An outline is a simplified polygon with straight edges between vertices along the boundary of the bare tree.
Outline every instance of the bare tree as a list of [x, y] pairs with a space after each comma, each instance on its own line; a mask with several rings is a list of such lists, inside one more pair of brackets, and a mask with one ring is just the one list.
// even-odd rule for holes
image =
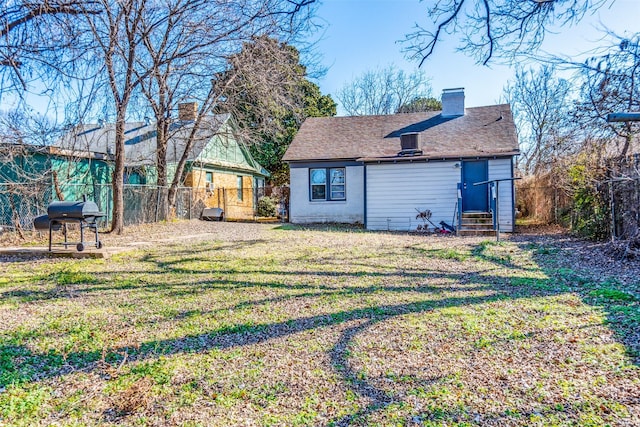
[[16, 32], [22, 27], [42, 17], [49, 17], [57, 15], [81, 15], [85, 13], [87, 4], [94, 3], [90, 1], [66, 0], [61, 0], [27, 1], [24, 0], [20, 1], [3, 1], [2, 8], [0, 12], [0, 37], [5, 37], [12, 33]]
[[96, 1], [62, 0], [48, 0], [40, 1], [19, 0], [0, 2], [0, 96], [3, 92], [27, 90], [29, 81], [41, 77], [49, 70], [63, 71], [65, 63], [74, 58], [64, 56], [76, 40], [73, 31], [75, 18], [90, 13], [97, 13]]
[[549, 170], [559, 157], [568, 154], [575, 146], [573, 138], [573, 131], [576, 125], [569, 122], [569, 111], [572, 105], [570, 97], [571, 93], [571, 84], [566, 80], [555, 77], [553, 68], [549, 66], [543, 66], [537, 70], [532, 69], [526, 70], [520, 68], [516, 70], [515, 80], [505, 88], [505, 96], [512, 107], [518, 130], [520, 142], [523, 146], [523, 154], [518, 165], [524, 174], [536, 174]]
[[[112, 225], [112, 230], [119, 234], [123, 228], [124, 127], [128, 106], [138, 82], [133, 72], [136, 61], [136, 52], [140, 42], [139, 25], [147, 2], [143, 0], [98, 0], [92, 1], [51, 0], [39, 2], [22, 1], [10, 4], [3, 14], [3, 38], [6, 42], [1, 49], [5, 65], [12, 71], [11, 76], [19, 81], [24, 90], [28, 87], [27, 77], [32, 75], [50, 83], [52, 92], [59, 90], [61, 77], [65, 77], [66, 84], [79, 90], [85, 87], [83, 80], [88, 79], [92, 84], [86, 86], [93, 95], [96, 90], [94, 83], [103, 84], [108, 96], [103, 99], [105, 107], [111, 99], [112, 110], [116, 118], [115, 169], [113, 176], [114, 211]], [[101, 75], [104, 80], [94, 78]], [[90, 95], [88, 100], [96, 100]]]
[[[210, 86], [209, 82], [201, 78], [201, 74], [192, 72], [195, 67], [204, 65], [203, 61], [215, 60], [215, 49], [211, 34], [217, 34], [217, 25], [225, 20], [214, 20], [215, 16], [208, 12], [219, 12], [219, 2], [199, 2], [169, 1], [159, 1], [149, 7], [148, 17], [140, 23], [142, 44], [139, 62], [134, 70], [140, 81], [141, 93], [155, 116], [157, 149], [156, 155], [157, 177], [157, 186], [167, 186], [167, 169], [166, 158], [172, 111], [177, 107], [177, 102], [185, 97], [195, 94], [204, 82], [206, 89]], [[151, 15], [159, 18], [150, 19]], [[210, 26], [202, 24], [211, 22]]]
[[[227, 104], [233, 101], [225, 89], [233, 82], [218, 82], [212, 92], [212, 79], [226, 69], [230, 58], [234, 57], [246, 41], [255, 40], [257, 35], [291, 39], [299, 36], [308, 29], [314, 8], [314, 1], [252, 0], [222, 0], [194, 2], [168, 0], [154, 4], [151, 14], [166, 15], [166, 23], [160, 26], [150, 27], [145, 21], [141, 24], [145, 51], [139, 68], [141, 74], [151, 71], [146, 78], [141, 78], [141, 89], [155, 116], [157, 125], [157, 146], [158, 185], [166, 186], [166, 148], [170, 132], [171, 112], [176, 110], [178, 102], [186, 100], [199, 100], [199, 116], [206, 115], [223, 99]], [[277, 60], [274, 56], [272, 64], [263, 64], [252, 72], [265, 74], [271, 72]], [[280, 81], [273, 84], [266, 92], [270, 94], [279, 92]], [[206, 122], [194, 120], [196, 134], [198, 126]], [[190, 148], [192, 144], [189, 140], [186, 147]], [[182, 182], [178, 173], [178, 183]], [[179, 171], [184, 169], [178, 165]]]
[[352, 82], [345, 85], [336, 95], [348, 115], [379, 115], [392, 114], [400, 111], [403, 106], [407, 105], [416, 98], [431, 98], [431, 91], [430, 80], [423, 71], [418, 71], [411, 73], [406, 73], [391, 65], [386, 68], [368, 71], [356, 78]]
[[[292, 29], [312, 16], [314, 0], [294, 0], [210, 1], [166, 0], [158, 2], [147, 0], [97, 0], [86, 2], [73, 2], [75, 9], [65, 11], [76, 19], [68, 19], [59, 31], [65, 31], [65, 49], [60, 50], [70, 68], [58, 69], [66, 75], [77, 78], [67, 85], [80, 93], [79, 100], [71, 101], [72, 106], [94, 115], [115, 117], [115, 167], [112, 180], [113, 190], [113, 207], [112, 232], [121, 233], [124, 226], [123, 182], [125, 165], [125, 121], [131, 116], [130, 105], [141, 90], [146, 96], [159, 122], [161, 148], [165, 149], [170, 112], [178, 102], [186, 97], [202, 98], [201, 111], [203, 115], [212, 110], [220, 96], [219, 92], [213, 91], [211, 80], [215, 73], [224, 69], [227, 57], [239, 50], [243, 41], [249, 40], [252, 35], [284, 32], [286, 27]], [[36, 24], [39, 20], [28, 17], [30, 10], [41, 16], [60, 16], [53, 10], [29, 8], [37, 3], [25, 2], [14, 12], [26, 14], [24, 18], [6, 18]], [[3, 51], [9, 59], [16, 57], [9, 47], [18, 46], [19, 36], [28, 37], [30, 31], [5, 30], [12, 38]], [[32, 69], [41, 74], [48, 65], [56, 66], [55, 56], [45, 56]], [[33, 40], [34, 50], [23, 51], [33, 55], [47, 51], [37, 42], [45, 36], [39, 32]], [[51, 0], [42, 4], [70, 5], [71, 1]], [[165, 156], [161, 154], [159, 167], [166, 170]], [[22, 71], [22, 65], [16, 63], [14, 69]], [[102, 94], [101, 103], [96, 103], [98, 93]], [[196, 122], [193, 129], [194, 135], [198, 132]], [[185, 154], [192, 148], [188, 144]]]
[[[170, 207], [174, 205], [178, 186], [184, 182], [185, 165], [197, 135], [212, 123], [207, 117], [220, 103], [233, 104], [236, 94], [229, 91], [240, 71], [228, 65], [247, 42], [255, 43], [257, 39], [271, 37], [294, 39], [307, 31], [310, 27], [315, 5], [313, 0], [224, 0], [193, 2], [169, 0], [156, 3], [148, 9], [150, 15], [166, 16], [166, 21], [160, 25], [153, 25], [154, 19], [140, 23], [144, 48], [136, 71], [140, 80], [142, 93], [151, 107], [156, 120], [158, 185], [163, 186], [167, 184], [166, 160], [167, 144], [173, 133], [180, 132], [184, 138], [184, 129], [174, 126], [172, 131], [171, 123], [175, 121], [171, 116], [180, 102], [187, 100], [198, 102], [198, 114], [189, 124], [189, 132], [172, 180], [168, 194]], [[278, 63], [278, 57], [274, 55], [269, 63], [263, 63], [250, 71], [255, 75], [266, 76], [273, 72]], [[277, 95], [287, 83], [271, 79], [264, 93], [273, 102], [277, 102]]]
[[579, 66], [583, 81], [580, 100], [576, 105], [576, 118], [584, 129], [588, 130], [599, 139], [611, 141], [608, 148], [611, 154], [619, 159], [623, 158], [632, 150], [640, 147], [635, 146], [640, 125], [636, 122], [608, 123], [606, 119], [608, 113], [640, 111], [640, 34], [636, 34], [629, 38], [614, 36], [616, 43], [610, 49], [599, 56], [591, 58]]
[[[94, 48], [84, 56], [90, 64], [99, 64], [106, 83], [107, 94], [112, 103], [112, 110], [115, 116], [115, 165], [112, 179], [113, 197], [113, 213], [111, 231], [120, 234], [124, 228], [124, 190], [125, 152], [125, 126], [129, 104], [141, 80], [134, 71], [138, 60], [137, 56], [142, 40], [140, 26], [146, 14], [147, 0], [100, 0], [100, 14], [85, 14], [88, 27], [87, 35], [94, 44]], [[99, 61], [92, 61], [92, 57]]]
[[45, 149], [47, 144], [53, 140], [52, 135], [56, 135], [55, 125], [45, 117], [33, 114], [22, 109], [18, 109], [0, 113], [0, 163], [6, 167], [0, 169], [0, 183], [9, 183], [18, 184], [22, 187], [29, 190], [28, 196], [32, 196], [31, 190], [36, 186], [47, 180], [43, 173], [47, 168], [37, 164], [38, 160], [34, 159], [32, 154]]
[[244, 44], [241, 51], [229, 57], [227, 69], [216, 77], [219, 92], [222, 96], [218, 111], [229, 113], [237, 117], [243, 138], [250, 142], [257, 142], [265, 136], [273, 136], [285, 131], [283, 123], [277, 120], [287, 112], [295, 110], [296, 116], [292, 120], [303, 120], [301, 110], [303, 92], [300, 87], [306, 79], [306, 69], [300, 63], [298, 50], [292, 46], [271, 37], [259, 36]]
[[421, 65], [433, 54], [438, 43], [448, 34], [461, 34], [461, 48], [475, 58], [478, 63], [487, 64], [493, 57], [511, 57], [518, 53], [529, 53], [539, 47], [543, 40], [549, 26], [567, 26], [577, 23], [587, 14], [595, 11], [607, 2], [606, 0], [434, 0], [428, 10], [428, 15], [434, 23], [431, 28], [416, 24], [414, 31], [406, 36], [405, 42], [406, 50], [413, 58], [419, 60]]
[[22, 229], [30, 227], [30, 223], [33, 217], [40, 213], [48, 201], [50, 194], [52, 175], [50, 165], [46, 156], [36, 156], [35, 154], [46, 151], [46, 144], [52, 141], [52, 135], [56, 135], [54, 125], [46, 117], [30, 114], [23, 109], [19, 109], [6, 112], [0, 112], [0, 224], [9, 225], [15, 229], [21, 238], [25, 238]]
[[[289, 50], [281, 49], [278, 41], [266, 36], [257, 36], [243, 44], [243, 49], [227, 58], [226, 69], [216, 74], [211, 81], [211, 85], [205, 97], [199, 99], [202, 105], [186, 139], [185, 149], [176, 166], [174, 178], [169, 190], [169, 204], [174, 205], [178, 186], [185, 180], [185, 168], [189, 153], [196, 140], [199, 131], [211, 123], [207, 118], [209, 112], [227, 113], [236, 118], [238, 137], [242, 142], [255, 143], [261, 135], [270, 134], [282, 130], [278, 122], [274, 120], [270, 108], [285, 110], [292, 102], [286, 97], [298, 80], [293, 76], [296, 72], [288, 55]], [[249, 58], [263, 58], [258, 63]], [[251, 105], [251, 112], [246, 108]], [[295, 67], [300, 67], [296, 61]]]

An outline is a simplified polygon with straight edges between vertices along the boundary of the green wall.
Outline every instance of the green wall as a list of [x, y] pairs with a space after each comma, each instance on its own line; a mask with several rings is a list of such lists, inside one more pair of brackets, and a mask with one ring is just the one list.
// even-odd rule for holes
[[215, 164], [223, 162], [231, 164], [235, 167], [246, 169], [256, 170], [258, 166], [245, 147], [238, 143], [234, 136], [231, 125], [227, 122], [222, 126], [217, 134], [213, 137], [209, 143], [203, 150], [198, 157], [196, 161], [206, 164]]
[[[12, 210], [19, 210], [21, 219], [46, 213], [46, 208], [52, 200], [58, 200], [54, 183], [57, 179], [58, 186], [64, 200], [81, 200], [84, 194], [88, 200], [96, 201], [101, 210], [107, 211], [111, 200], [111, 191], [110, 184], [113, 167], [103, 160], [89, 159], [76, 159], [39, 152], [22, 151], [8, 156], [8, 148], [0, 159], [0, 207], [0, 222], [6, 224], [13, 224]], [[27, 227], [31, 224], [20, 224]]]

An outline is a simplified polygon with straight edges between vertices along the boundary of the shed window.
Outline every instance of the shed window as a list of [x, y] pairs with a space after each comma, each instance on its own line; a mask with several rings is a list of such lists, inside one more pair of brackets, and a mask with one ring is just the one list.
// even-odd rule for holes
[[237, 176], [237, 197], [239, 201], [242, 201], [243, 199], [243, 177], [241, 176]]
[[315, 168], [310, 170], [310, 198], [312, 201], [333, 200], [346, 200], [346, 195], [345, 168]]

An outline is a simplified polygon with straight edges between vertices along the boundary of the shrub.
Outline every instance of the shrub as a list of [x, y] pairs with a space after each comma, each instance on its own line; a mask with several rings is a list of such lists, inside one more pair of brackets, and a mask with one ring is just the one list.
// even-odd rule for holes
[[264, 217], [271, 217], [276, 216], [276, 205], [277, 203], [275, 199], [268, 196], [264, 196], [259, 199], [257, 203], [257, 215]]
[[572, 231], [581, 236], [594, 240], [603, 240], [607, 238], [609, 234], [609, 215], [607, 202], [604, 197], [604, 193], [603, 188], [599, 188], [598, 183], [605, 179], [602, 172], [586, 164], [578, 163], [569, 168], [568, 174], [573, 195], [573, 203], [571, 217], [571, 227]]

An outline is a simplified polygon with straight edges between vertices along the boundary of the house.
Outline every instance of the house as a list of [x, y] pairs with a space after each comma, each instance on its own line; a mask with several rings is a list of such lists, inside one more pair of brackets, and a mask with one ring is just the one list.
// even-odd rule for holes
[[[416, 230], [425, 225], [419, 213], [430, 210], [432, 223], [438, 224], [442, 221], [458, 226], [462, 218], [474, 214], [495, 212], [498, 203], [500, 230], [514, 231], [514, 212], [514, 158], [519, 152], [516, 131], [510, 107], [506, 104], [472, 108], [464, 108], [464, 89], [450, 89], [443, 92], [442, 111], [373, 116], [307, 118], [284, 156], [290, 167], [290, 221], [296, 223], [326, 222], [361, 223], [370, 230]], [[472, 184], [505, 178], [498, 187], [497, 200], [494, 184]], [[494, 226], [498, 219], [493, 217]]]
[[[112, 167], [106, 162], [94, 159], [74, 158], [59, 154], [57, 149], [49, 146], [11, 143], [1, 143], [0, 148], [0, 224], [27, 229], [32, 228], [32, 219], [42, 213], [44, 207], [60, 193], [66, 200], [77, 200], [81, 199], [87, 188], [92, 188], [96, 182], [101, 182], [111, 176]], [[74, 185], [61, 185], [62, 180], [69, 175], [74, 177]]]
[[[228, 218], [242, 219], [253, 218], [255, 205], [254, 190], [264, 186], [269, 173], [253, 159], [248, 149], [237, 135], [235, 125], [229, 113], [204, 117], [193, 137], [193, 144], [186, 156], [184, 186], [193, 188], [193, 198], [201, 202], [203, 207], [220, 207]], [[157, 130], [155, 123], [147, 122], [125, 123], [125, 184], [140, 185], [152, 185], [156, 183]], [[94, 159], [114, 159], [115, 133], [115, 124], [98, 123], [77, 126], [55, 145], [60, 153]], [[195, 103], [181, 104], [179, 118], [169, 126], [166, 160], [169, 184], [173, 181], [178, 163], [185, 152], [187, 142], [192, 135], [197, 107]]]
[[[45, 146], [9, 143], [0, 144], [0, 224], [14, 224], [17, 211], [23, 227], [30, 228], [32, 217], [38, 215], [53, 199], [80, 200], [85, 195], [110, 216], [112, 202], [111, 184], [114, 167], [115, 124], [101, 123], [77, 125], [56, 142]], [[230, 115], [213, 115], [202, 118], [203, 123], [195, 134], [194, 143], [186, 157], [184, 186], [190, 191], [180, 191], [177, 209], [188, 210], [196, 216], [206, 207], [220, 207], [228, 219], [253, 218], [257, 196], [264, 185], [269, 173], [256, 162], [235, 131], [235, 123]], [[156, 125], [148, 122], [125, 123], [125, 224], [162, 220], [162, 209], [158, 204], [164, 200], [156, 186]], [[184, 152], [186, 143], [193, 129], [196, 108], [195, 104], [182, 104], [179, 118], [170, 125], [166, 158], [169, 183], [174, 178], [177, 164]], [[177, 213], [177, 217], [185, 217], [182, 211]]]

